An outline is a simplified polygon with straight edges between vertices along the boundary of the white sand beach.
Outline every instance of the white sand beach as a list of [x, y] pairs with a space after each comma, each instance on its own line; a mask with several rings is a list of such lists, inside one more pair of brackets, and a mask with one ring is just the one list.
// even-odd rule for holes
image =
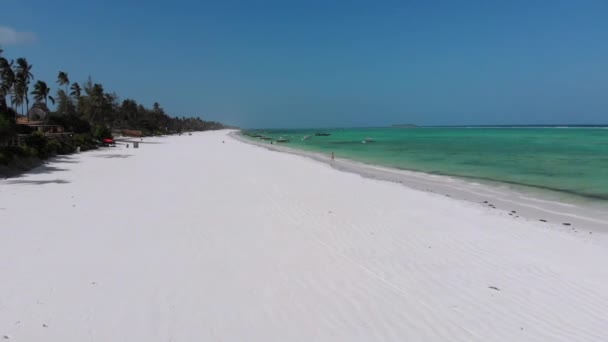
[[121, 146], [57, 158], [23, 177], [0, 180], [0, 339], [11, 341], [515, 341], [608, 341], [608, 236], [603, 229], [589, 229], [509, 216], [508, 212], [334, 169], [325, 163], [240, 142], [229, 136], [229, 130], [178, 136], [149, 138], [136, 149]]

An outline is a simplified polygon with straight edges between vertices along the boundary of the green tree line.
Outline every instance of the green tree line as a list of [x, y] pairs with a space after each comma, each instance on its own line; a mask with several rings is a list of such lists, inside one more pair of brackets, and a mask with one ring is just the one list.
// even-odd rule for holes
[[[145, 135], [159, 135], [195, 131], [211, 130], [224, 128], [223, 124], [190, 117], [180, 117], [169, 115], [156, 101], [150, 109], [130, 98], [121, 100], [116, 93], [107, 91], [102, 84], [93, 81], [91, 77], [80, 83], [72, 81], [67, 71], [58, 71], [56, 80], [51, 83], [35, 79], [32, 64], [25, 58], [9, 59], [0, 48], [0, 164], [8, 165], [15, 156], [44, 158], [57, 153], [71, 153], [78, 147], [84, 150], [96, 147], [96, 141], [110, 136], [113, 129], [126, 129], [140, 131]], [[63, 126], [66, 132], [72, 133], [68, 139], [51, 139], [23, 125], [16, 125], [19, 116], [32, 120], [40, 120], [46, 124]], [[28, 134], [25, 140], [27, 146], [5, 146], [7, 142], [18, 134]], [[55, 105], [53, 111], [48, 105]], [[56, 88], [53, 92], [52, 86]]]
[[[80, 133], [92, 132], [96, 129], [122, 129], [141, 130], [145, 135], [178, 133], [185, 131], [195, 131], [224, 128], [220, 123], [205, 121], [198, 118], [175, 117], [166, 113], [156, 101], [150, 109], [132, 99], [121, 100], [116, 93], [106, 91], [103, 85], [93, 81], [90, 77], [83, 83], [72, 82], [67, 72], [59, 71], [56, 78], [57, 90], [53, 93], [50, 84], [42, 80], [34, 81], [33, 66], [26, 58], [10, 59], [4, 56], [4, 51], [0, 49], [0, 118], [0, 134], [9, 134], [18, 115], [34, 120], [44, 119], [45, 123], [63, 125], [69, 131]], [[46, 114], [43, 118], [30, 116], [31, 107], [36, 107]], [[56, 106], [54, 111], [50, 110], [49, 103]]]

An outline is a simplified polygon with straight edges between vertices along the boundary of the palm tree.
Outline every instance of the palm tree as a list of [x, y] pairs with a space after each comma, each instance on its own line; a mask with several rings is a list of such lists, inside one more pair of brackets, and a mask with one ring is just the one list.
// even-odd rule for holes
[[39, 80], [34, 86], [34, 90], [30, 93], [34, 96], [34, 100], [38, 102], [44, 102], [46, 106], [47, 104], [47, 99], [50, 99], [53, 105], [55, 101], [53, 97], [49, 95], [50, 93], [50, 89], [47, 85], [46, 82]]
[[76, 110], [79, 111], [81, 110], [80, 106], [81, 100], [81, 95], [82, 91], [80, 86], [77, 82], [72, 83], [72, 84], [70, 88], [71, 89], [70, 96], [72, 96], [75, 100]]
[[[14, 78], [14, 74], [11, 67], [13, 63], [9, 63], [6, 58], [0, 56], [0, 96], [5, 97], [10, 94], [15, 80]], [[11, 106], [12, 108], [12, 103]]]
[[16, 62], [17, 64], [17, 69], [19, 73], [23, 75], [24, 78], [29, 81], [35, 78], [31, 71], [33, 65], [29, 64], [27, 60], [24, 58], [18, 58]]
[[25, 85], [25, 86], [23, 89], [24, 98], [26, 106], [26, 114], [29, 122], [30, 119], [29, 112], [29, 99], [28, 94], [29, 90], [29, 86]]
[[103, 86], [101, 84], [95, 83], [91, 86], [85, 85], [86, 98], [87, 100], [87, 105], [84, 110], [88, 118], [91, 123], [96, 123], [98, 118], [98, 114], [102, 115], [99, 121], [103, 121], [103, 111], [104, 107], [107, 103]]
[[8, 95], [11, 102], [11, 108], [13, 108], [13, 96], [9, 96], [14, 91], [14, 87], [16, 82], [16, 77], [15, 73], [12, 68], [14, 62], [12, 59], [10, 62], [5, 58], [0, 56], [0, 95], [6, 97]]
[[50, 117], [50, 112], [48, 106], [47, 99], [50, 99], [52, 104], [55, 104], [55, 99], [49, 95], [51, 90], [44, 81], [39, 80], [35, 83], [34, 88], [31, 94], [34, 95], [35, 100], [38, 105], [44, 101], [44, 109], [46, 113], [44, 121], [47, 122]]
[[0, 49], [0, 70], [1, 72], [7, 63], [8, 65], [8, 60], [4, 57], [1, 56], [1, 55], [3, 51], [4, 50]]
[[67, 72], [59, 71], [57, 78], [57, 83], [60, 85], [64, 85], [66, 94], [68, 93], [68, 86], [70, 82]]
[[77, 99], [79, 99], [81, 96], [81, 88], [79, 84], [75, 82], [75, 83], [72, 84], [70, 89], [73, 90], [69, 94]]
[[14, 105], [17, 109], [20, 105], [21, 107], [21, 111], [23, 116], [24, 91], [24, 85], [21, 81], [20, 83], [19, 77], [17, 77], [13, 86], [13, 90], [11, 98], [11, 101]]
[[[29, 112], [29, 101], [28, 92], [29, 88], [28, 86], [31, 80], [34, 79], [34, 75], [32, 74], [31, 70], [33, 66], [27, 62], [26, 58], [18, 58], [16, 62], [16, 68], [17, 82], [19, 85], [18, 89], [21, 92], [20, 97], [25, 101], [27, 112]], [[23, 108], [22, 113], [23, 115]], [[29, 114], [28, 119], [29, 121]]]

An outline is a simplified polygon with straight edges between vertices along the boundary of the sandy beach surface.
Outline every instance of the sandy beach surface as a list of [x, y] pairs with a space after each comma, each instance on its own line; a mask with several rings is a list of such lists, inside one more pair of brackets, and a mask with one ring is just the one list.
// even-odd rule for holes
[[440, 341], [608, 341], [608, 236], [603, 229], [585, 229], [507, 215], [507, 211], [410, 188], [396, 183], [365, 178], [305, 157], [272, 151], [230, 138], [228, 130], [146, 139], [137, 150], [121, 146], [57, 158], [23, 177], [0, 180], [0, 339], [8, 341]]

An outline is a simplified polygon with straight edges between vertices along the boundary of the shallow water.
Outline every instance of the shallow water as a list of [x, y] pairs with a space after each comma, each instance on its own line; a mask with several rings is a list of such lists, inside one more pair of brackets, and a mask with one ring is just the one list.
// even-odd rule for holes
[[[371, 128], [316, 130], [261, 130], [245, 132], [267, 136], [275, 140], [282, 138], [291, 140], [286, 146], [324, 153], [334, 152], [336, 156], [379, 165], [424, 172], [470, 178], [503, 183], [518, 187], [522, 186], [559, 192], [565, 195], [603, 202], [608, 200], [608, 129], [602, 127], [588, 128], [517, 128]], [[315, 133], [329, 133], [329, 136], [315, 136]]]

